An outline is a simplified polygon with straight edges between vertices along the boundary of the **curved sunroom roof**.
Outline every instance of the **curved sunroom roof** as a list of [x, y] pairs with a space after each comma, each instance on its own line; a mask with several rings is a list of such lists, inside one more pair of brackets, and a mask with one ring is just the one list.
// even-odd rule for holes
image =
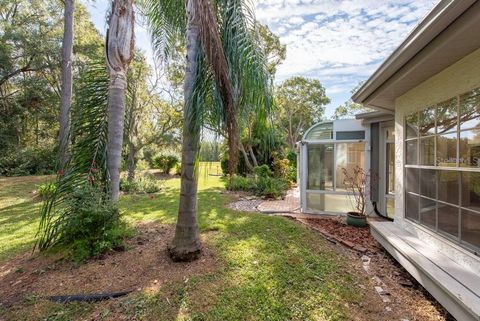
[[306, 140], [320, 140], [333, 139], [333, 122], [321, 122], [323, 123], [318, 123], [309, 128], [304, 135], [303, 139]]

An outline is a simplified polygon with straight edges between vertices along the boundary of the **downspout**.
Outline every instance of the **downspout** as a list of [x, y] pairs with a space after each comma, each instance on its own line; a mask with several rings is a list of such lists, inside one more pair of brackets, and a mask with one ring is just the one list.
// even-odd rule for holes
[[374, 208], [374, 211], [378, 216], [383, 218], [389, 221], [394, 221], [394, 219], [387, 216], [383, 214], [379, 211], [377, 207], [377, 203], [376, 201], [372, 201], [372, 204]]

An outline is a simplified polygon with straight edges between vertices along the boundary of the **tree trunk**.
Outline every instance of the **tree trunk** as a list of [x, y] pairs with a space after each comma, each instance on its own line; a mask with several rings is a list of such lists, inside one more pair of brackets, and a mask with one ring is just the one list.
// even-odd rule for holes
[[251, 172], [253, 171], [253, 167], [249, 160], [248, 155], [245, 150], [243, 143], [239, 142], [239, 149], [244, 157], [245, 163], [250, 173]]
[[59, 169], [63, 171], [69, 157], [68, 149], [69, 145], [70, 117], [70, 112], [72, 100], [72, 66], [74, 22], [74, 0], [65, 0], [64, 23], [64, 30], [62, 46], [61, 80], [60, 114], [59, 119], [60, 124], [59, 137]]
[[136, 155], [137, 151], [134, 145], [130, 140], [128, 143], [128, 154], [127, 163], [128, 177], [128, 181], [132, 183], [135, 178], [136, 160]]
[[127, 69], [130, 62], [133, 58], [134, 50], [134, 21], [133, 0], [115, 0], [112, 4], [112, 11], [109, 21], [109, 27], [107, 33], [106, 56], [110, 79], [108, 97], [108, 120], [107, 165], [110, 179], [109, 183], [110, 197], [113, 201], [118, 201], [119, 195], [120, 170], [121, 162], [121, 155], [123, 143], [125, 108], [125, 95], [127, 84], [126, 79]]
[[200, 128], [196, 122], [192, 119], [196, 107], [194, 98], [192, 100], [198, 65], [198, 57], [200, 45], [200, 29], [192, 11], [192, 0], [187, 1], [187, 15], [188, 19], [187, 30], [187, 63], [185, 75], [184, 92], [184, 117], [182, 151], [181, 180], [181, 187], [178, 217], [176, 226], [175, 235], [168, 249], [171, 257], [174, 261], [191, 261], [197, 259], [201, 252], [201, 247], [197, 219], [197, 178], [195, 166], [199, 147], [200, 132]]
[[251, 145], [248, 146], [250, 155], [252, 159], [253, 164], [256, 168], [258, 166], [258, 162], [254, 153], [253, 149]]

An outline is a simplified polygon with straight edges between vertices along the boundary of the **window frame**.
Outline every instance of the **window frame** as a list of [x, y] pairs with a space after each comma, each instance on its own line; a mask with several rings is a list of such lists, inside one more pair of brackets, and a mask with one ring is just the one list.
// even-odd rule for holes
[[[463, 248], [477, 255], [480, 251], [480, 246], [469, 243], [462, 239], [462, 212], [469, 212], [474, 214], [480, 216], [480, 210], [476, 211], [464, 206], [462, 199], [463, 187], [463, 172], [471, 172], [480, 173], [480, 167], [462, 167], [462, 163], [460, 160], [460, 137], [462, 132], [476, 130], [480, 131], [479, 127], [463, 128], [460, 123], [462, 110], [461, 101], [461, 97], [468, 95], [475, 91], [480, 91], [480, 88], [475, 88], [471, 90], [457, 95], [451, 98], [435, 104], [426, 107], [404, 116], [403, 120], [405, 129], [402, 137], [404, 149], [403, 162], [403, 174], [404, 184], [403, 188], [404, 196], [404, 209], [403, 218], [409, 221], [419, 225], [453, 241], [458, 244]], [[440, 199], [439, 193], [440, 173], [444, 171], [453, 171], [457, 173], [458, 182], [457, 186], [458, 190], [458, 204], [452, 204]], [[438, 160], [438, 145], [437, 143], [439, 136], [456, 133], [456, 161], [449, 166], [440, 166]], [[457, 237], [439, 229], [439, 204], [444, 204], [457, 209], [458, 220], [457, 225]], [[440, 106], [451, 101], [455, 101], [456, 113], [456, 122], [455, 129], [439, 132], [438, 127], [439, 122], [438, 113]], [[421, 186], [422, 182], [421, 178], [422, 172], [426, 170], [436, 170], [435, 187], [435, 197], [432, 198], [422, 194]], [[435, 202], [435, 227], [430, 226], [421, 222], [422, 198]], [[434, 137], [433, 165], [421, 165], [421, 139]], [[422, 134], [420, 130], [421, 126], [421, 114], [429, 108], [434, 108], [435, 117], [433, 134]], [[407, 191], [407, 169], [418, 169], [418, 175], [416, 183], [417, 191]], [[414, 216], [418, 219], [414, 219], [411, 215], [407, 216], [407, 204], [408, 194], [418, 198], [417, 211]], [[416, 164], [407, 164], [407, 143], [416, 141]], [[414, 119], [416, 113], [416, 137], [412, 137], [407, 130], [409, 119]]]

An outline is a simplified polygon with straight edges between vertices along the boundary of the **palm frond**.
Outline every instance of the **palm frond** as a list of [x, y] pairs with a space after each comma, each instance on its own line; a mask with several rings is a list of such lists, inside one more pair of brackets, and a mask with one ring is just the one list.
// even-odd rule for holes
[[146, 21], [148, 26], [152, 42], [157, 58], [165, 60], [169, 57], [174, 48], [176, 41], [184, 35], [186, 30], [186, 13], [184, 0], [145, 0], [143, 4], [145, 8]]
[[71, 157], [65, 168], [65, 172], [60, 172], [57, 177], [55, 191], [44, 203], [41, 209], [41, 218], [35, 247], [44, 250], [56, 244], [61, 240], [63, 228], [67, 225], [72, 212], [68, 205], [68, 201], [75, 189], [85, 184], [91, 184], [103, 189], [107, 194], [108, 184], [108, 175], [106, 159], [107, 125], [108, 77], [105, 63], [96, 63], [87, 68], [78, 81], [79, 85], [76, 94], [73, 108], [71, 133], [72, 141]]

